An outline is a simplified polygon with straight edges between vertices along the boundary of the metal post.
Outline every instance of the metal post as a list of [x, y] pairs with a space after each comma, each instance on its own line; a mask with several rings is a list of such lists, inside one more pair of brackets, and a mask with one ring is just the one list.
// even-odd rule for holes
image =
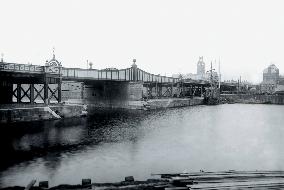
[[62, 100], [62, 82], [60, 77], [58, 85], [58, 102], [59, 104]]
[[44, 85], [44, 104], [48, 105], [49, 104], [48, 97], [48, 84], [45, 80]]
[[239, 78], [238, 81], [238, 85], [237, 90], [237, 94], [239, 94], [239, 85], [240, 87], [239, 82]]
[[158, 84], [156, 80], [156, 85], [155, 89], [156, 97], [158, 97], [158, 90], [157, 87], [158, 89]]
[[182, 83], [182, 97], [184, 97], [184, 89], [183, 80]]
[[173, 83], [171, 83], [171, 97], [173, 97]]
[[17, 103], [21, 103], [21, 84], [17, 84], [17, 88], [16, 86], [17, 90], [17, 98], [16, 96], [17, 99]]
[[30, 103], [33, 104], [34, 104], [34, 84], [30, 84]]

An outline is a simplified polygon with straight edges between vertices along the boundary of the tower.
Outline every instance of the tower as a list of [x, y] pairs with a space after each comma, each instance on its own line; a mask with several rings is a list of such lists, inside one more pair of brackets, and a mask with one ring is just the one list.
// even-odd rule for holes
[[203, 60], [203, 56], [202, 56], [198, 58], [200, 59], [199, 60], [197, 64], [197, 74], [198, 78], [203, 78], [205, 75], [205, 62]]
[[53, 46], [53, 56], [51, 60], [46, 60], [45, 66], [56, 66], [61, 67], [62, 66], [61, 61], [60, 63], [57, 59], [56, 61], [55, 54], [55, 49]]

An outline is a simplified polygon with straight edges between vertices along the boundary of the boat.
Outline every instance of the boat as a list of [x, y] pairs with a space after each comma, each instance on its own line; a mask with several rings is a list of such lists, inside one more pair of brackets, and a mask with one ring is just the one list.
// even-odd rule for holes
[[215, 69], [212, 69], [212, 61], [211, 63], [211, 68], [209, 72], [210, 72], [210, 78], [209, 83], [210, 85], [206, 90], [204, 98], [204, 103], [207, 105], [218, 105], [220, 101], [219, 102], [220, 96], [220, 78], [219, 81], [219, 85], [217, 85], [217, 81], [215, 80], [214, 80], [212, 71]]

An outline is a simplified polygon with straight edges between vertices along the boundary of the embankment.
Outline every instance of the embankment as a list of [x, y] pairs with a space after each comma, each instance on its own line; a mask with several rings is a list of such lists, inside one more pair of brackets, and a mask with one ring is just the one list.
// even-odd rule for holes
[[261, 95], [243, 94], [222, 94], [221, 93], [220, 98], [221, 103], [238, 103], [255, 104], [275, 104], [284, 105], [284, 95]]
[[[85, 105], [79, 104], [59, 104], [61, 105], [46, 106], [42, 105], [32, 106], [18, 106], [12, 105], [0, 108], [0, 123], [19, 122], [31, 121], [44, 120], [65, 118], [72, 117], [77, 117], [81, 116], [86, 109]], [[142, 110], [157, 109], [179, 107], [192, 106], [196, 105], [200, 105], [204, 103], [204, 99], [199, 97], [195, 97], [193, 98], [175, 98], [155, 99], [151, 99], [146, 101], [134, 100], [127, 101], [121, 102], [116, 102], [109, 104], [88, 104], [88, 111], [92, 112], [93, 111], [99, 109], [119, 108], [120, 109], [135, 109]]]
[[11, 106], [11, 108], [1, 108], [0, 111], [0, 123], [18, 122], [31, 121], [43, 120], [56, 119], [72, 117], [77, 117], [81, 115], [83, 110], [85, 110], [84, 106], [82, 105], [56, 105], [46, 107], [48, 106], [20, 107], [15, 107]]
[[149, 106], [150, 109], [169, 108], [177, 107], [181, 107], [190, 106], [199, 105], [203, 104], [204, 100], [204, 98], [194, 97], [196, 98], [178, 98], [160, 99], [152, 99], [147, 102]]
[[168, 108], [181, 107], [199, 105], [204, 104], [204, 98], [196, 97], [192, 98], [173, 98], [155, 99], [150, 99], [146, 101], [129, 101], [127, 106], [124, 108], [133, 109], [159, 109]]

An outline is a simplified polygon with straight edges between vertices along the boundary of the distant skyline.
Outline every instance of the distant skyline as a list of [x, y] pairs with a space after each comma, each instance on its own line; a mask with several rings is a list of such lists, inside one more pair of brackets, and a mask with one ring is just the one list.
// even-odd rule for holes
[[4, 53], [4, 61], [22, 63], [28, 63], [44, 65], [46, 60], [52, 58], [52, 51], [54, 46], [56, 57], [65, 67], [74, 67], [87, 68], [87, 60], [93, 63], [93, 68], [100, 69], [114, 67], [119, 69], [130, 67], [134, 58], [139, 68], [152, 73], [170, 76], [177, 73], [196, 73], [196, 66], [199, 56], [203, 56], [208, 71], [212, 60], [214, 66], [218, 71], [218, 63], [220, 58], [222, 80], [237, 80], [241, 75], [243, 80], [255, 82], [262, 82], [262, 71], [271, 64], [275, 64], [280, 69], [280, 74], [284, 75], [284, 10], [284, 1], [278, 0], [188, 0], [118, 0], [106, 0], [102, 1], [90, 0], [81, 1], [77, 0], [24, 0], [0, 0], [1, 9], [0, 14], [0, 54]]

